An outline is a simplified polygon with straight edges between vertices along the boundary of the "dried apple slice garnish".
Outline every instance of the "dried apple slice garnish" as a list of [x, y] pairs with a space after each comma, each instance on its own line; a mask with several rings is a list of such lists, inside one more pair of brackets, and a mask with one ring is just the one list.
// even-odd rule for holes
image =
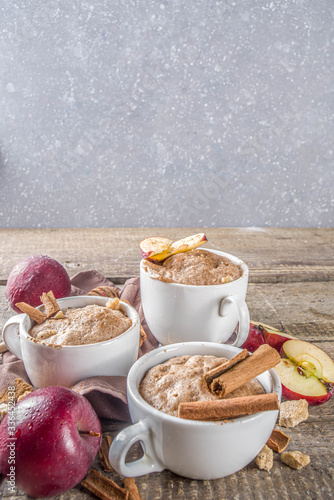
[[[140, 248], [143, 258], [156, 262], [160, 262], [175, 254], [188, 251], [196, 248], [208, 241], [204, 233], [198, 233], [200, 234], [193, 235], [174, 242], [168, 239], [155, 237], [144, 240], [140, 243]], [[159, 247], [161, 251], [158, 251]]]
[[173, 240], [167, 238], [157, 237], [151, 237], [147, 238], [140, 242], [139, 247], [143, 258], [148, 259], [146, 258], [151, 258], [164, 252], [170, 247], [173, 242]]

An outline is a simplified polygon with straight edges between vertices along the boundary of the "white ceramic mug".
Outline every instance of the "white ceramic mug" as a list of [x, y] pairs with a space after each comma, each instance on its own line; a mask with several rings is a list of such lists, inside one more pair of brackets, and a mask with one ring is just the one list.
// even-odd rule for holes
[[245, 263], [235, 256], [223, 252], [206, 249], [218, 255], [228, 258], [235, 264], [241, 267], [242, 275], [239, 279], [224, 284], [199, 286], [165, 282], [151, 277], [144, 267], [142, 259], [140, 266], [140, 288], [143, 310], [147, 324], [155, 337], [162, 345], [166, 345], [178, 342], [197, 341], [226, 342], [231, 336], [239, 322], [237, 337], [233, 345], [241, 346], [248, 337], [250, 320], [249, 313], [245, 300], [247, 289], [249, 271]]
[[[40, 341], [36, 342], [28, 333], [34, 323], [27, 314], [21, 314], [14, 316], [8, 320], [3, 329], [3, 338], [8, 349], [19, 358], [23, 360], [26, 371], [34, 387], [45, 387], [51, 385], [60, 385], [69, 387], [86, 378], [96, 376], [126, 375], [138, 356], [140, 333], [140, 322], [139, 317], [135, 309], [126, 303], [121, 302], [121, 306], [133, 323], [128, 330], [113, 339], [92, 344], [53, 346]], [[105, 305], [109, 298], [93, 296], [76, 296], [56, 300], [60, 308], [65, 310], [69, 307], [83, 307], [90, 304]], [[44, 306], [40, 306], [36, 309], [44, 310]]]
[[[225, 422], [210, 422], [187, 420], [172, 416], [155, 409], [142, 398], [138, 390], [139, 385], [148, 369], [175, 356], [190, 355], [212, 355], [229, 358], [234, 356], [241, 350], [232, 346], [213, 343], [190, 342], [165, 346], [150, 352], [138, 359], [129, 372], [127, 382], [127, 395], [130, 414], [133, 424], [120, 432], [112, 442], [109, 452], [109, 460], [112, 467], [121, 474], [127, 477], [134, 477], [166, 469], [188, 478], [204, 480], [221, 478], [240, 470], [253, 460], [267, 441], [274, 427], [278, 414], [278, 410], [262, 412]], [[281, 385], [275, 370], [270, 370], [256, 377], [267, 393], [274, 392], [281, 400]], [[133, 462], [125, 462], [128, 450], [137, 441], [141, 441], [144, 451], [143, 457]]]

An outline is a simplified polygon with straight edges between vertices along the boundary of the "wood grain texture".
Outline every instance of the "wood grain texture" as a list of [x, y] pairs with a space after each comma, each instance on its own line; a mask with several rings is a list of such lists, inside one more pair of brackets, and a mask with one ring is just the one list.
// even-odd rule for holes
[[[0, 283], [4, 284], [12, 267], [25, 256], [36, 254], [46, 254], [62, 263], [71, 276], [82, 270], [93, 268], [120, 282], [129, 277], [138, 275], [140, 258], [139, 241], [150, 236], [164, 236], [175, 240], [199, 232], [203, 232], [203, 228], [104, 228], [94, 229], [0, 229], [1, 250], [0, 255]], [[236, 255], [245, 261], [250, 266], [250, 282], [282, 282], [301, 281], [334, 281], [334, 229], [272, 228], [206, 228], [205, 232], [209, 240], [205, 247], [221, 250]]]
[[[266, 323], [297, 337], [313, 342], [334, 358], [334, 229], [254, 229], [212, 228], [205, 231], [209, 239], [208, 247], [219, 249], [237, 255], [246, 261], [250, 268], [250, 281], [247, 296], [251, 319]], [[327, 403], [318, 407], [310, 407], [310, 418], [293, 429], [282, 429], [291, 439], [287, 450], [303, 452], [311, 456], [311, 464], [300, 471], [294, 471], [280, 461], [279, 454], [274, 453], [274, 465], [270, 473], [258, 469], [254, 462], [239, 472], [226, 478], [214, 481], [195, 481], [186, 479], [167, 471], [145, 475], [135, 480], [143, 500], [163, 499], [194, 500], [288, 500], [317, 499], [326, 500], [334, 497], [334, 398]], [[95, 269], [120, 284], [129, 277], [138, 276], [140, 256], [138, 244], [145, 237], [159, 235], [176, 239], [204, 230], [200, 228], [133, 229], [0, 230], [0, 329], [13, 314], [5, 298], [5, 283], [10, 270], [23, 257], [33, 254], [47, 254], [63, 263], [71, 276], [84, 269]], [[76, 486], [56, 499], [63, 500], [93, 499], [92, 495], [80, 486]], [[103, 431], [113, 437], [128, 424], [102, 419]], [[6, 489], [6, 479], [2, 478], [0, 485], [0, 498], [29, 499], [19, 490], [16, 496], [10, 495]], [[138, 443], [130, 451], [130, 459], [138, 459], [142, 452]], [[116, 472], [104, 473], [121, 486], [123, 480]], [[93, 466], [103, 473], [98, 456]]]

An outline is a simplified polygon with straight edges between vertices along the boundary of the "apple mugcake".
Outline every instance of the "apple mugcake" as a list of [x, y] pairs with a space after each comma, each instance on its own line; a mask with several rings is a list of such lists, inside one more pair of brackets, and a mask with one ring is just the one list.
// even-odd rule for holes
[[143, 264], [145, 271], [149, 273], [150, 277], [166, 282], [200, 286], [201, 285], [217, 285], [224, 284], [239, 279], [242, 275], [242, 271], [240, 267], [227, 258], [202, 249], [194, 249], [186, 252], [178, 253], [168, 258], [159, 264], [146, 259], [144, 260]]
[[90, 305], [80, 308], [71, 308], [59, 311], [56, 315], [45, 321], [41, 324], [37, 324], [28, 332], [32, 337], [46, 344], [59, 345], [81, 345], [101, 342], [115, 338], [125, 332], [132, 324], [131, 319], [127, 317], [124, 311], [120, 307], [115, 308], [114, 302], [118, 301], [118, 299], [112, 299], [107, 302], [106, 306]]
[[[208, 371], [224, 363], [227, 359], [209, 355], [184, 355], [182, 356], [174, 357], [163, 363], [155, 366], [148, 370], [141, 382], [139, 388], [139, 392], [145, 401], [156, 409], [173, 416], [178, 416], [178, 408], [180, 403], [196, 401], [208, 401], [221, 398], [210, 391], [207, 384], [204, 379], [203, 375]], [[235, 398], [253, 395], [265, 394], [263, 387], [255, 378], [226, 395], [223, 399]]]

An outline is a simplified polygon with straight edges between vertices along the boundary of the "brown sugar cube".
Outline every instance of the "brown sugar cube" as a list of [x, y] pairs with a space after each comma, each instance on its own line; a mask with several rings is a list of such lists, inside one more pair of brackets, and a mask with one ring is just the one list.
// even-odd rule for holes
[[64, 313], [62, 312], [64, 311], [58, 311], [55, 315], [54, 317], [53, 315], [53, 319], [59, 320], [60, 319], [64, 319], [65, 317]]
[[283, 462], [289, 466], [294, 469], [299, 470], [310, 463], [310, 458], [309, 456], [298, 451], [293, 451], [289, 452], [284, 452], [281, 454], [281, 458]]
[[111, 309], [116, 310], [120, 309], [119, 302], [120, 302], [119, 298], [112, 298], [108, 300], [106, 304], [106, 307]]
[[260, 469], [265, 470], [269, 472], [271, 469], [273, 465], [273, 451], [266, 445], [264, 445], [264, 446], [260, 452], [255, 459], [255, 462]]
[[294, 427], [308, 418], [308, 403], [305, 399], [296, 400], [288, 401], [281, 403], [279, 421], [279, 426], [290, 427]]

